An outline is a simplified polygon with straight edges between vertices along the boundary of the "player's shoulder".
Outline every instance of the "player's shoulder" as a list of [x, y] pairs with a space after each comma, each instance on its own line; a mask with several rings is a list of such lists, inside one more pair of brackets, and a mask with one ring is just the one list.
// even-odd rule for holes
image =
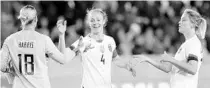
[[40, 33], [36, 31], [33, 32], [34, 36], [32, 37], [36, 37], [36, 40], [40, 41], [45, 42], [50, 39], [50, 37], [41, 33]]
[[20, 31], [17, 32], [13, 33], [8, 36], [5, 40], [5, 42], [8, 42], [18, 37], [16, 36], [19, 35]]
[[46, 41], [47, 40], [51, 39], [49, 36], [39, 33], [39, 36]]
[[190, 49], [191, 48], [197, 49], [201, 49], [202, 48], [202, 44], [200, 40], [199, 40], [197, 36], [193, 38], [189, 41], [188, 40], [187, 44], [184, 46]]
[[43, 34], [36, 31], [34, 31], [34, 33], [37, 37], [41, 38], [45, 38], [50, 36], [48, 36]]
[[194, 38], [190, 40], [188, 44], [190, 45], [188, 46], [195, 46], [193, 47], [197, 46], [201, 46], [201, 42], [197, 36], [194, 37]]
[[51, 38], [49, 36], [42, 34], [38, 32], [36, 32], [40, 35], [39, 36], [46, 38]]
[[50, 42], [48, 41], [52, 39], [48, 36], [43, 34], [36, 31], [35, 30], [33, 34], [36, 35], [33, 37], [36, 37], [36, 40], [41, 41], [43, 43]]

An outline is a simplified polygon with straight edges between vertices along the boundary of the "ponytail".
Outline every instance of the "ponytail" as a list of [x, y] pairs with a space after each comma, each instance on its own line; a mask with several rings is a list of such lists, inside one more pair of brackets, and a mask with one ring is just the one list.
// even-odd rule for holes
[[204, 41], [205, 35], [207, 27], [207, 24], [205, 19], [203, 18], [199, 19], [201, 20], [199, 26], [198, 24], [198, 29], [196, 34], [199, 39], [201, 43], [202, 49], [202, 53], [204, 49], [204, 44], [205, 46]]
[[198, 29], [199, 35], [198, 36], [202, 39], [206, 38], [205, 37], [206, 30], [207, 28], [207, 24], [205, 19], [203, 18], [201, 18], [201, 22], [199, 26], [198, 24]]
[[18, 17], [19, 20], [20, 18], [21, 22], [22, 26], [21, 24], [22, 27], [33, 23], [33, 21], [36, 21], [37, 23], [37, 12], [35, 8], [36, 7], [34, 7], [31, 5], [27, 5], [23, 7], [22, 7], [20, 11], [20, 13]]

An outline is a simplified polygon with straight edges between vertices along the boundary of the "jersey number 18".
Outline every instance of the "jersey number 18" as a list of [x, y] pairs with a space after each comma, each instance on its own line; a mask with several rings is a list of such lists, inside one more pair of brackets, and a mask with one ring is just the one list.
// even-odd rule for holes
[[[19, 68], [20, 74], [23, 74], [23, 69], [21, 68], [25, 67], [25, 70], [24, 71], [26, 75], [33, 75], [34, 73], [34, 55], [32, 54], [18, 54], [19, 60]], [[23, 67], [22, 65], [23, 63]], [[23, 60], [25, 61], [22, 61]]]

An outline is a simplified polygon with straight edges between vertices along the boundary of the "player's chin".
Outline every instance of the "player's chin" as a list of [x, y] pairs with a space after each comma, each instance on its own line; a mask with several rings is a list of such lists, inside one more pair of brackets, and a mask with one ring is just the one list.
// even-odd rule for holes
[[97, 34], [100, 32], [96, 30], [94, 30], [90, 32], [93, 32], [91, 33]]
[[91, 31], [95, 33], [99, 32], [99, 27], [93, 27], [92, 26]]
[[183, 33], [183, 31], [180, 27], [178, 31], [179, 33]]

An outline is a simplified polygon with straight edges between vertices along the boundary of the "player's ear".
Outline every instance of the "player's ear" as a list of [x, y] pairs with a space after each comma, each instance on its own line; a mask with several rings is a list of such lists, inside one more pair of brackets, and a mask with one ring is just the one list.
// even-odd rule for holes
[[38, 22], [38, 20], [37, 15], [33, 20], [34, 22]]
[[36, 16], [35, 20], [36, 18], [36, 22], [38, 22], [38, 17]]
[[103, 22], [103, 26], [106, 26], [106, 20], [104, 18]]

